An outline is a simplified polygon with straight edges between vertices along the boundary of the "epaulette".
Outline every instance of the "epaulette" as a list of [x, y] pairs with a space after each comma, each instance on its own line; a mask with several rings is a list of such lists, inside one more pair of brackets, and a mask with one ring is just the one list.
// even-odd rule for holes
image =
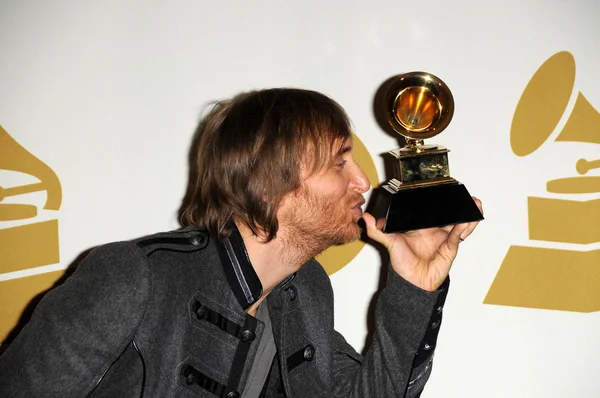
[[206, 231], [198, 229], [194, 227], [186, 227], [188, 228], [173, 231], [160, 233], [136, 239], [132, 242], [142, 249], [148, 257], [155, 252], [161, 250], [184, 252], [191, 252], [204, 249], [209, 243], [210, 236]]

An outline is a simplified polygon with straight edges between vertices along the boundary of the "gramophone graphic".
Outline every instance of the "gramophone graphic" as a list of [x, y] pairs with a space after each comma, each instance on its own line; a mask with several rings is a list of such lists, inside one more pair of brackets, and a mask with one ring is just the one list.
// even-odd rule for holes
[[[543, 241], [545, 247], [527, 246], [511, 246], [484, 301], [488, 304], [582, 312], [600, 311], [600, 250], [585, 250], [585, 245], [600, 242], [600, 199], [581, 200], [582, 196], [600, 192], [600, 175], [585, 175], [596, 169], [600, 169], [600, 160], [579, 159], [576, 163], [572, 174], [579, 174], [547, 181], [548, 197], [528, 197], [529, 238], [533, 241]], [[575, 60], [569, 52], [561, 52], [552, 56], [537, 70], [521, 96], [512, 122], [510, 140], [513, 152], [519, 156], [527, 156], [547, 142], [565, 112], [574, 87], [575, 77]], [[579, 91], [574, 106], [564, 126], [555, 139], [557, 146], [562, 142], [575, 142], [585, 144], [600, 144], [600, 115]], [[563, 249], [549, 247], [554, 242], [561, 242]], [[564, 250], [565, 244], [572, 244], [573, 250]]]
[[[58, 221], [54, 219], [43, 221], [38, 220], [38, 207], [32, 204], [12, 203], [18, 196], [41, 191], [45, 191], [47, 195], [43, 209], [51, 211], [59, 210], [62, 198], [62, 193], [60, 181], [52, 169], [24, 148], [0, 126], [0, 169], [12, 172], [24, 173], [36, 178], [38, 182], [17, 186], [6, 186], [0, 179], [0, 275], [46, 265], [59, 263], [59, 250]], [[13, 278], [0, 281], [0, 341], [3, 341], [19, 319], [23, 310], [34, 296], [50, 287], [63, 274], [62, 270], [27, 277]]]

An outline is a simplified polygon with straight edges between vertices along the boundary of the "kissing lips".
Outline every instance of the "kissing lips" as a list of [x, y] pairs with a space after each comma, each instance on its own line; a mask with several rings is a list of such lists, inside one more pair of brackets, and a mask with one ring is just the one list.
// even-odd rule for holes
[[361, 218], [363, 213], [362, 208], [362, 207], [365, 203], [365, 202], [364, 198], [360, 198], [362, 199], [352, 207], [352, 210], [355, 216], [356, 216], [356, 220], [357, 220]]

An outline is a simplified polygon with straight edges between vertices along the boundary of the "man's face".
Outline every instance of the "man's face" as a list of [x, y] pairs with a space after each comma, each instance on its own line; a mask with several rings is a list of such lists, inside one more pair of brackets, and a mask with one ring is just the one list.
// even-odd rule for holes
[[306, 250], [319, 252], [331, 246], [347, 243], [359, 239], [361, 231], [357, 223], [362, 216], [362, 206], [365, 202], [362, 195], [370, 188], [369, 180], [358, 164], [354, 160], [352, 152], [352, 142], [350, 138], [335, 147], [337, 152], [333, 154], [333, 161], [326, 164], [323, 168], [312, 175], [305, 178], [300, 189], [285, 196], [282, 202], [278, 216], [281, 228], [285, 228], [288, 232], [288, 238], [294, 240], [293, 244], [307, 245]]

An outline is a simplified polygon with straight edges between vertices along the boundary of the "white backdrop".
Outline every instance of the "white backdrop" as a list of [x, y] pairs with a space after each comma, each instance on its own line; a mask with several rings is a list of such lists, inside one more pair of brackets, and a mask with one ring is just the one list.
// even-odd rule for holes
[[[373, 115], [373, 98], [378, 87], [392, 75], [422, 69], [441, 77], [452, 89], [456, 105], [455, 117], [446, 131], [433, 140], [450, 148], [451, 174], [484, 201], [486, 220], [464, 244], [451, 274], [452, 282], [432, 376], [423, 397], [595, 397], [599, 394], [600, 317], [596, 314], [483, 304], [509, 246], [528, 243], [527, 196], [547, 197], [546, 181], [575, 174], [574, 163], [579, 157], [600, 158], [597, 145], [547, 143], [531, 157], [518, 158], [510, 148], [510, 127], [517, 102], [534, 73], [548, 58], [561, 51], [569, 51], [575, 59], [577, 72], [574, 90], [581, 90], [596, 109], [600, 109], [600, 83], [596, 75], [600, 65], [600, 3], [593, 1], [517, 1], [487, 2], [472, 0], [414, 2], [400, 1], [157, 1], [4, 1], [0, 1], [0, 124], [20, 144], [52, 168], [62, 183], [63, 199], [59, 212], [40, 211], [40, 217], [59, 219], [61, 263], [0, 275], [0, 288], [10, 280], [67, 267], [81, 252], [96, 245], [178, 227], [176, 213], [186, 188], [188, 149], [202, 110], [211, 101], [254, 88], [291, 86], [320, 90], [344, 105], [384, 180], [383, 154], [399, 144], [381, 130]], [[336, 297], [336, 326], [360, 352], [365, 342], [367, 307], [379, 281], [379, 258], [375, 249], [366, 246], [350, 264], [332, 276]], [[19, 185], [36, 179], [0, 170], [0, 186]], [[11, 199], [16, 203], [44, 203], [44, 192]], [[22, 225], [25, 221], [6, 221], [0, 228]], [[595, 242], [581, 250], [599, 249]]]

